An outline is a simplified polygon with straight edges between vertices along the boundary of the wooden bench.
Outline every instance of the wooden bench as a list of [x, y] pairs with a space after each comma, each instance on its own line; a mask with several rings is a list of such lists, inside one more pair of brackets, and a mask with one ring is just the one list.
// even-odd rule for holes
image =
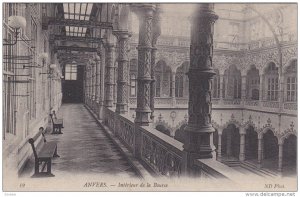
[[53, 110], [52, 114], [50, 114], [51, 119], [53, 126], [52, 134], [62, 134], [61, 129], [64, 128], [63, 125], [63, 119], [58, 119], [56, 116], [56, 114], [54, 110]]
[[[34, 173], [32, 177], [52, 177], [54, 176], [51, 171], [52, 159], [52, 158], [56, 157], [60, 157], [59, 156], [57, 153], [57, 143], [55, 142], [47, 142], [43, 132], [44, 130], [44, 128], [42, 126], [39, 130], [38, 134], [28, 140], [28, 141], [31, 145], [33, 152], [35, 160], [35, 168]], [[38, 152], [35, 145], [35, 142], [42, 133], [43, 139], [42, 141], [43, 145], [42, 147]], [[47, 165], [47, 171], [45, 172], [43, 172], [46, 165]], [[41, 172], [40, 169], [40, 165], [43, 164], [42, 167]]]

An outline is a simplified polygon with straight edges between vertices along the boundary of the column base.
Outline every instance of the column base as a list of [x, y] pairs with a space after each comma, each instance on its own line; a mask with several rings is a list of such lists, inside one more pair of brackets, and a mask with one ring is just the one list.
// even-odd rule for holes
[[243, 162], [244, 160], [245, 162], [245, 155], [239, 155], [239, 161]]

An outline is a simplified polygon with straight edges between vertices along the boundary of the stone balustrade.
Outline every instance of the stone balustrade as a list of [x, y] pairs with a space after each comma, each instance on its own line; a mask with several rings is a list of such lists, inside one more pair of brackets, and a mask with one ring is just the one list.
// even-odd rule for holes
[[[151, 170], [157, 174], [168, 176], [178, 176], [181, 174], [181, 170], [183, 154], [183, 144], [180, 142], [148, 126], [135, 126], [134, 122], [130, 118], [125, 115], [121, 115], [116, 113], [110, 108], [105, 108], [105, 118], [104, 123], [122, 142], [128, 149], [129, 151], [133, 152], [137, 144], [139, 144], [142, 146], [138, 148], [141, 150], [141, 159]], [[136, 133], [141, 133], [141, 142], [137, 143], [135, 141]]]
[[284, 109], [297, 111], [297, 103], [295, 102], [288, 102], [284, 103]]
[[[268, 101], [250, 100], [232, 99], [234, 100], [225, 99], [221, 100], [217, 98], [213, 98], [212, 101], [213, 106], [212, 104], [213, 109], [217, 109], [221, 107], [229, 108], [233, 107], [234, 108], [254, 109], [267, 111], [269, 110], [271, 111], [275, 109], [279, 109], [279, 102], [275, 101]], [[156, 97], [155, 100], [155, 107], [160, 108], [188, 108], [188, 98], [175, 98], [175, 102], [173, 102], [173, 98], [169, 97], [163, 98]], [[297, 103], [295, 102], [285, 102], [283, 105], [283, 109], [288, 111], [287, 112], [287, 113], [297, 111]], [[136, 107], [136, 98], [134, 97], [130, 97], [129, 100], [129, 105], [132, 109]]]

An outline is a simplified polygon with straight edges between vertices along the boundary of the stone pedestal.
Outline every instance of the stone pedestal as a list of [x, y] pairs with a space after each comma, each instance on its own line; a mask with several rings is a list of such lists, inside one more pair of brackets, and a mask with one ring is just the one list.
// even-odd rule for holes
[[191, 35], [190, 58], [190, 68], [188, 72], [189, 84], [189, 100], [188, 111], [189, 115], [188, 124], [185, 130], [185, 136], [184, 149], [186, 162], [184, 170], [188, 172], [191, 170], [195, 159], [202, 158], [213, 158], [214, 147], [211, 140], [211, 135], [215, 130], [211, 124], [211, 112], [212, 104], [211, 102], [212, 80], [215, 73], [212, 67], [213, 45], [213, 33], [214, 23], [218, 18], [213, 11], [213, 4], [195, 4], [196, 9], [192, 17]]

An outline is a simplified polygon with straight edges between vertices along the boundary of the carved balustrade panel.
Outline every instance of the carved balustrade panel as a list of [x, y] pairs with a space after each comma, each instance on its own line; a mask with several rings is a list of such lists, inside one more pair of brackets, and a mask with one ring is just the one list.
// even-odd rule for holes
[[245, 105], [250, 106], [259, 106], [259, 101], [257, 100], [245, 100]]
[[134, 123], [127, 119], [121, 116], [117, 116], [117, 117], [119, 124], [118, 132], [117, 130], [116, 133], [118, 136], [127, 147], [131, 151], [133, 151], [134, 147], [134, 135], [135, 137], [134, 128]]
[[297, 110], [297, 103], [295, 102], [291, 103], [284, 103], [284, 109], [293, 110]]
[[224, 105], [240, 105], [241, 104], [241, 100], [239, 99], [234, 99], [232, 100], [224, 100]]
[[273, 101], [263, 101], [262, 104], [263, 102], [263, 107], [274, 108], [279, 108], [279, 102]]
[[179, 176], [181, 173], [181, 165], [182, 157], [177, 154], [162, 144], [156, 139], [148, 135], [142, 130], [141, 129], [142, 135], [142, 160], [151, 167], [152, 170], [159, 174], [170, 177], [175, 176]]

